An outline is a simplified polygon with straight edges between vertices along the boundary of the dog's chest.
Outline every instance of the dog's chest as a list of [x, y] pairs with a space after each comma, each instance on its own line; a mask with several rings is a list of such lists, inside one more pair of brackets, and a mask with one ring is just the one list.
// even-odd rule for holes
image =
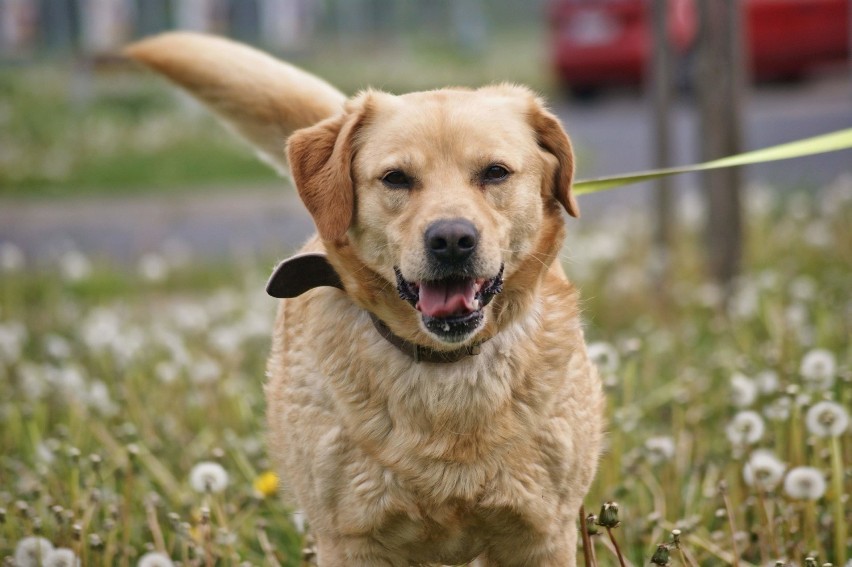
[[[551, 497], [546, 496], [548, 482], [528, 470], [525, 480], [514, 478], [508, 470], [492, 470], [490, 479], [480, 486], [473, 499], [453, 498], [436, 502], [434, 493], [427, 497], [415, 490], [409, 482], [385, 469], [380, 474], [371, 477], [364, 469], [353, 477], [347, 489], [353, 496], [352, 502], [340, 502], [338, 508], [338, 525], [351, 536], [370, 534], [388, 548], [404, 550], [412, 564], [430, 563], [459, 564], [473, 560], [488, 547], [489, 538], [508, 529], [522, 531], [536, 525], [540, 529], [558, 515], [558, 503]], [[472, 470], [466, 475], [446, 467], [443, 472], [447, 482], [462, 484], [478, 475]], [[437, 474], [433, 471], [424, 471], [424, 477]], [[379, 472], [368, 463], [364, 467]]]

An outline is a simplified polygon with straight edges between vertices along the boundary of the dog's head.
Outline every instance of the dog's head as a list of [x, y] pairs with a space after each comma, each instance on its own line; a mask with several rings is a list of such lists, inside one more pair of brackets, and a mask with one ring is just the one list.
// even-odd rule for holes
[[350, 293], [366, 308], [377, 312], [394, 330], [414, 340], [422, 333], [438, 345], [470, 342], [487, 324], [491, 300], [506, 286], [508, 292], [531, 292], [552, 261], [562, 238], [560, 206], [576, 217], [578, 208], [571, 192], [573, 158], [570, 142], [559, 123], [526, 88], [505, 85], [472, 90], [449, 89], [396, 96], [370, 90], [347, 102], [342, 113], [291, 135], [288, 146], [289, 163], [299, 194], [313, 217], [333, 263]]
[[[212, 109], [281, 170], [290, 169], [300, 195], [314, 219], [330, 260], [352, 300], [384, 321], [395, 334], [407, 340], [444, 350], [487, 336], [525, 310], [558, 251], [563, 237], [562, 207], [576, 217], [579, 211], [571, 192], [573, 157], [570, 142], [558, 121], [527, 88], [505, 85], [472, 90], [450, 89], [396, 96], [371, 90], [349, 100], [331, 86], [316, 77], [244, 45], [211, 36], [182, 32], [156, 36], [130, 46], [125, 53], [178, 83]], [[283, 140], [289, 135], [287, 157]]]

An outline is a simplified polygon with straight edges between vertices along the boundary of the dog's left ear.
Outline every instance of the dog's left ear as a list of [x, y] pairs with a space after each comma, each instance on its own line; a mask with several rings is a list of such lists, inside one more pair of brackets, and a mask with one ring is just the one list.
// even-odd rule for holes
[[556, 158], [556, 165], [550, 189], [555, 197], [572, 217], [580, 217], [578, 204], [572, 193], [572, 185], [574, 170], [573, 150], [569, 139], [556, 116], [546, 110], [538, 100], [534, 100], [529, 113], [531, 124], [536, 134], [538, 143], [543, 150]]
[[343, 113], [325, 120], [311, 127], [296, 131], [289, 139], [287, 148], [292, 177], [300, 197], [311, 215], [323, 240], [336, 242], [345, 235], [354, 218], [355, 204], [354, 183], [352, 177], [352, 162], [355, 150], [353, 146], [358, 131], [366, 121], [370, 106], [369, 93], [347, 102]]

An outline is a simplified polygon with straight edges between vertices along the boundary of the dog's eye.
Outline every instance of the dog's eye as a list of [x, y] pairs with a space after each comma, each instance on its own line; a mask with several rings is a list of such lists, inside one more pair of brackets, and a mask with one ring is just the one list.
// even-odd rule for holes
[[503, 166], [494, 164], [487, 167], [481, 174], [482, 180], [487, 183], [490, 182], [500, 182], [506, 179], [510, 174], [509, 170]]
[[399, 170], [393, 170], [386, 173], [381, 179], [386, 187], [396, 189], [406, 189], [411, 187], [412, 181], [405, 173]]

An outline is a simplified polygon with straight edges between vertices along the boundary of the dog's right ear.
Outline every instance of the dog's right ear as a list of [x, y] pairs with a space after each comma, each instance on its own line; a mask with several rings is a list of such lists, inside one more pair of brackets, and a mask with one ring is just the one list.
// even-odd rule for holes
[[202, 102], [258, 151], [262, 159], [286, 175], [288, 167], [285, 151], [286, 138], [294, 131], [317, 123], [340, 112], [346, 99], [344, 95], [329, 84], [315, 76], [246, 45], [223, 38], [193, 32], [170, 32], [144, 39], [127, 47], [124, 54], [168, 78]]
[[352, 167], [357, 133], [370, 116], [370, 95], [367, 93], [347, 103], [342, 114], [325, 120], [311, 127], [297, 131], [289, 139], [287, 147], [292, 176], [300, 197], [311, 215], [323, 240], [338, 241], [345, 235], [352, 222], [355, 211], [355, 194]]

